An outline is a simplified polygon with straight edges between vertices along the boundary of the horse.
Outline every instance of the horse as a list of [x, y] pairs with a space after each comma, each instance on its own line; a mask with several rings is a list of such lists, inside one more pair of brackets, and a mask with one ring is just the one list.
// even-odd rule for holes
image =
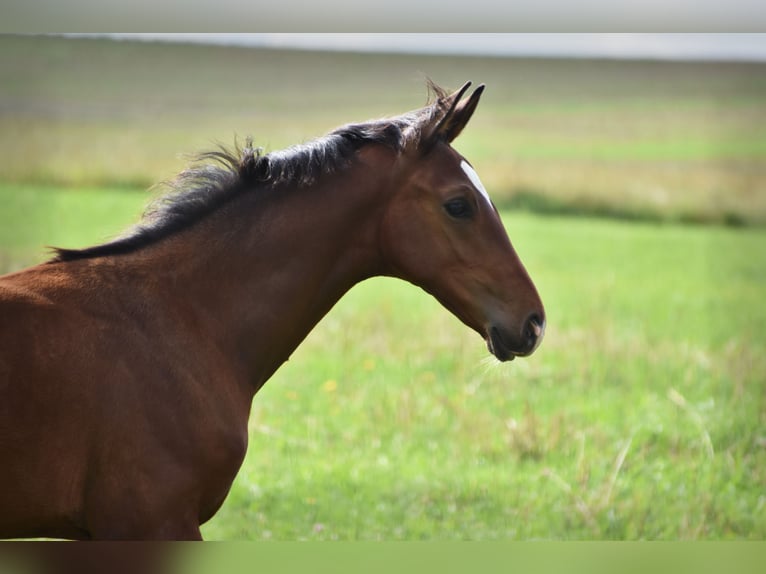
[[489, 352], [502, 362], [531, 354], [542, 341], [546, 320], [540, 296], [511, 243], [498, 212], [472, 165], [451, 146], [476, 109], [484, 84], [467, 95], [471, 82], [451, 93], [431, 83], [427, 105], [395, 117], [345, 125], [313, 141], [269, 153], [253, 148], [252, 140], [202, 153], [168, 185], [167, 193], [150, 204], [140, 222], [123, 235], [105, 243], [81, 249], [56, 249], [50, 260], [0, 278], [0, 538], [44, 537], [87, 540], [201, 540], [200, 526], [219, 510], [243, 461], [248, 442], [248, 420], [253, 397], [346, 291], [361, 281], [376, 276], [397, 277], [423, 289], [486, 341]]

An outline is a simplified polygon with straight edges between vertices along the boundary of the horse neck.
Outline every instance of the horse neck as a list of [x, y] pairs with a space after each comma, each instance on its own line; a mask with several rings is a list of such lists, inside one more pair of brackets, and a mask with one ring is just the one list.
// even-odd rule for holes
[[270, 377], [342, 295], [356, 283], [381, 272], [377, 241], [377, 224], [381, 215], [386, 183], [361, 165], [338, 175], [326, 177], [312, 188], [268, 192], [269, 197], [255, 197], [259, 192], [244, 195], [161, 248], [151, 266], [160, 269], [165, 279], [161, 288], [196, 316], [224, 352], [241, 365], [254, 392]]

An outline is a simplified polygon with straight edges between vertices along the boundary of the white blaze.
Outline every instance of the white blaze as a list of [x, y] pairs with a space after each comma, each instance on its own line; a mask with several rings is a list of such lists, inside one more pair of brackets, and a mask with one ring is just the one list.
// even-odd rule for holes
[[462, 160], [460, 165], [462, 169], [468, 177], [471, 182], [486, 200], [491, 206], [491, 201], [488, 193], [475, 170], [464, 160]]

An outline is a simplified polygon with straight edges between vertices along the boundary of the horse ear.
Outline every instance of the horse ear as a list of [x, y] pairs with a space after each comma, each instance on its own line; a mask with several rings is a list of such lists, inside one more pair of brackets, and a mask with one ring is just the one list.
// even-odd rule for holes
[[472, 83], [468, 81], [461, 89], [437, 102], [439, 106], [447, 110], [440, 118], [438, 122], [426, 137], [426, 147], [439, 140], [451, 143], [462, 131], [467, 124], [475, 110], [485, 87], [485, 84], [479, 85], [469, 97], [461, 100], [462, 97]]

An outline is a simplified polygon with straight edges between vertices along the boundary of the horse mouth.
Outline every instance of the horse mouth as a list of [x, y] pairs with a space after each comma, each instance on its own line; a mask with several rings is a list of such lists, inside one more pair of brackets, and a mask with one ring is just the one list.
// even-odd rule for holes
[[500, 362], [512, 361], [517, 355], [504, 340], [500, 331], [497, 327], [494, 326], [490, 328], [487, 340], [487, 345], [489, 352], [497, 358]]

